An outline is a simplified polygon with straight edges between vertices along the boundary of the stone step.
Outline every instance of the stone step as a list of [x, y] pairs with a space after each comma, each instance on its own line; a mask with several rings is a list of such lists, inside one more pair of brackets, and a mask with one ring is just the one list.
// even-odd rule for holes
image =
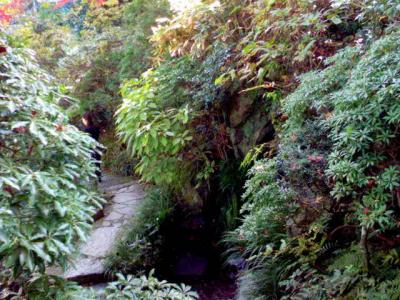
[[66, 271], [63, 275], [63, 277], [69, 280], [77, 282], [81, 284], [86, 284], [101, 283], [109, 281], [105, 273], [104, 265], [104, 261], [94, 258], [81, 256], [76, 260], [75, 265]]
[[[104, 264], [105, 257], [113, 250], [114, 246], [123, 232], [123, 228], [135, 214], [138, 206], [140, 202], [145, 196], [143, 188], [137, 181], [131, 181], [127, 183], [117, 184], [109, 187], [108, 191], [112, 196], [106, 205], [102, 212], [103, 217], [97, 220], [94, 225], [91, 233], [86, 242], [81, 245], [78, 257], [74, 258], [72, 263], [65, 272], [53, 268], [49, 270], [48, 274], [60, 275], [69, 280], [75, 281], [81, 284], [92, 284], [105, 282], [111, 280], [105, 274], [106, 270]], [[103, 186], [103, 191], [108, 189]]]
[[129, 183], [125, 183], [114, 185], [109, 187], [103, 188], [101, 189], [104, 190], [106, 192], [112, 193], [117, 191], [123, 188], [124, 188], [128, 187], [132, 185], [132, 182], [127, 182]]

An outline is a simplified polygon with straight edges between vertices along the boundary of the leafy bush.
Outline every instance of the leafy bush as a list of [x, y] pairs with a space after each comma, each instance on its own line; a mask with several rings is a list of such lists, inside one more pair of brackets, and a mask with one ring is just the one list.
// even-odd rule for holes
[[105, 146], [107, 150], [102, 157], [102, 165], [103, 169], [109, 171], [113, 174], [116, 174], [124, 176], [129, 176], [134, 175], [134, 171], [136, 163], [135, 161], [128, 152], [125, 145], [114, 142], [117, 138], [115, 132], [109, 130], [101, 135], [100, 142]]
[[[119, 87], [121, 79], [138, 77], [147, 68], [154, 67], [139, 79], [128, 82], [122, 88], [124, 102], [117, 113], [118, 132], [124, 145], [113, 147], [106, 159], [118, 158], [115, 168], [122, 169], [121, 162], [129, 155], [138, 160], [137, 171], [143, 179], [173, 189], [174, 195], [157, 192], [146, 201], [147, 208], [138, 218], [146, 227], [136, 221], [113, 257], [111, 265], [125, 272], [149, 270], [157, 263], [164, 243], [155, 207], [166, 197], [163, 214], [169, 216], [172, 200], [194, 198], [203, 211], [214, 210], [207, 219], [213, 225], [222, 219], [227, 227], [236, 227], [240, 202], [237, 197], [242, 179], [236, 167], [254, 143], [268, 143], [269, 158], [276, 154], [273, 144], [279, 144], [275, 158], [258, 160], [250, 172], [245, 189], [242, 224], [227, 237], [236, 254], [247, 261], [241, 282], [243, 294], [251, 299], [281, 297], [292, 298], [367, 297], [369, 287], [373, 296], [387, 288], [387, 295], [395, 295], [398, 267], [387, 268], [384, 260], [397, 261], [392, 251], [398, 244], [400, 170], [399, 165], [399, 83], [399, 34], [395, 32], [399, 19], [399, 1], [384, 0], [334, 1], [203, 1], [192, 9], [178, 13], [170, 19], [161, 19], [150, 40], [151, 28], [158, 16], [169, 16], [166, 0], [124, 2], [109, 0], [100, 5], [76, 2], [67, 17], [68, 21], [75, 20], [80, 37], [75, 37], [77, 45], [68, 51], [57, 45], [63, 29], [43, 33], [38, 44], [51, 40], [41, 56], [43, 63], [50, 65], [62, 62], [59, 74], [74, 86], [72, 93], [83, 100], [81, 109], [104, 111], [108, 121], [120, 102]], [[297, 75], [315, 69], [298, 79]], [[378, 37], [386, 34], [386, 38], [376, 41]], [[351, 260], [351, 254], [362, 260]], [[299, 85], [296, 91], [280, 102]]]
[[216, 83], [220, 75], [222, 70], [230, 57], [230, 50], [227, 46], [220, 42], [216, 42], [212, 47], [210, 52], [201, 64], [197, 71], [195, 75], [191, 80], [194, 89], [191, 93], [192, 97], [198, 106], [210, 105], [217, 100], [221, 101], [223, 97], [223, 94], [220, 87]]
[[104, 291], [95, 291], [91, 288], [86, 288], [78, 285], [77, 283], [65, 280], [55, 276], [34, 275], [26, 295], [22, 294], [21, 290], [14, 292], [4, 290], [0, 292], [0, 297], [7, 299], [11, 299], [26, 300], [24, 299], [37, 300], [46, 299], [51, 300], [55, 299], [60, 300], [93, 300], [97, 299], [114, 300], [119, 300], [124, 299], [129, 300], [133, 299], [148, 300], [194, 300], [198, 299], [197, 293], [192, 291], [190, 287], [180, 283], [180, 285], [161, 281], [154, 277], [154, 271], [150, 271], [149, 276], [134, 277], [130, 275], [125, 276], [121, 274], [117, 274], [117, 280], [108, 284]]
[[320, 73], [308, 75], [299, 90], [288, 98], [286, 107], [290, 115], [301, 116], [301, 112], [305, 112], [305, 107], [314, 107], [318, 112], [318, 119], [314, 121], [330, 129], [330, 135], [333, 145], [327, 158], [328, 164], [326, 173], [335, 183], [331, 194], [338, 200], [349, 197], [355, 200], [356, 215], [361, 225], [370, 228], [376, 227], [382, 230], [394, 227], [394, 220], [390, 209], [386, 206], [390, 201], [394, 191], [400, 184], [400, 171], [396, 165], [396, 158], [390, 155], [391, 151], [398, 148], [395, 140], [400, 119], [400, 106], [396, 104], [396, 98], [400, 90], [399, 86], [395, 78], [400, 66], [400, 60], [396, 52], [399, 48], [398, 34], [394, 33], [374, 43], [372, 47], [366, 51], [363, 58], [359, 55], [365, 51], [361, 48], [349, 49], [337, 55], [330, 61], [335, 64]]
[[285, 264], [279, 259], [274, 259], [268, 260], [267, 256], [282, 246], [282, 239], [287, 238], [285, 227], [286, 217], [291, 210], [290, 205], [290, 192], [279, 186], [277, 170], [277, 163], [275, 159], [258, 160], [249, 172], [249, 178], [245, 185], [245, 192], [243, 196], [246, 201], [241, 209], [241, 213], [245, 215], [243, 222], [236, 230], [228, 234], [225, 240], [232, 248], [227, 252], [234, 258], [243, 258], [247, 260], [247, 268], [241, 275], [239, 282], [240, 293], [244, 296], [249, 298], [256, 298], [266, 294], [280, 295], [278, 284], [280, 280], [280, 275]]
[[40, 274], [35, 273], [25, 279], [30, 281], [26, 289], [20, 289], [13, 291], [9, 289], [4, 289], [0, 295], [1, 299], [24, 300], [28, 299], [31, 300], [55, 300], [53, 299], [62, 300], [93, 300], [97, 298], [93, 290], [81, 287], [77, 283], [66, 280], [60, 277]]
[[[38, 6], [37, 14], [32, 14], [29, 10], [24, 18], [19, 18], [18, 25], [9, 27], [13, 34], [23, 39], [27, 46], [35, 50], [39, 63], [54, 75], [60, 82], [69, 87], [69, 94], [78, 100], [76, 105], [69, 107], [68, 114], [73, 117], [73, 121], [79, 120], [83, 112], [91, 111], [96, 116], [102, 128], [106, 128], [110, 132], [114, 131], [113, 115], [121, 101], [119, 91], [121, 83], [126, 79], [137, 77], [151, 65], [151, 57], [152, 47], [148, 38], [151, 34], [157, 18], [169, 15], [169, 4], [168, 0], [134, 1], [109, 1], [77, 1], [41, 2]], [[126, 173], [120, 162], [124, 159], [129, 159], [132, 164], [134, 163], [123, 150], [125, 147], [116, 147], [114, 143], [111, 147], [110, 153], [102, 158], [106, 165], [121, 172]], [[119, 156], [117, 164], [110, 158]]]
[[207, 51], [207, 47], [212, 43], [212, 39], [222, 21], [219, 16], [223, 15], [223, 11], [217, 2], [209, 1], [210, 2], [201, 3], [190, 9], [183, 11], [170, 19], [163, 20], [156, 29], [151, 38], [154, 46], [155, 57], [159, 63], [167, 57], [178, 57], [189, 54], [195, 57], [201, 57]]
[[138, 77], [141, 73], [149, 68], [152, 62], [151, 60], [153, 48], [149, 40], [152, 33], [152, 29], [155, 24], [157, 19], [170, 16], [169, 1], [165, 0], [154, 0], [150, 1], [142, 0], [134, 0], [129, 3], [125, 9], [123, 16], [124, 23], [128, 33], [124, 42], [124, 46], [121, 51], [121, 56], [122, 58], [119, 64], [119, 78], [122, 80]]
[[[91, 179], [95, 177], [96, 166], [91, 157], [92, 150], [99, 146], [94, 140], [74, 127], [68, 124], [68, 119], [56, 104], [64, 98], [51, 82], [51, 78], [36, 65], [31, 52], [15, 47], [4, 33], [0, 32], [0, 109], [0, 215], [0, 261], [3, 268], [11, 268], [16, 279], [25, 272], [29, 273], [36, 272], [44, 273], [46, 266], [56, 264], [64, 266], [68, 255], [75, 251], [77, 242], [85, 239], [94, 213], [101, 206], [102, 200], [89, 189]], [[26, 281], [21, 284], [30, 284]]]
[[116, 114], [117, 131], [133, 156], [137, 156], [139, 161], [136, 170], [144, 180], [154, 182], [158, 184], [169, 184], [176, 183], [182, 168], [179, 157], [179, 153], [191, 138], [190, 132], [186, 126], [189, 120], [189, 115], [190, 111], [187, 106], [179, 109], [171, 108], [160, 111], [163, 99], [159, 97], [158, 82], [157, 74], [149, 72], [139, 80], [132, 80], [124, 85], [121, 92], [124, 98], [123, 103]]
[[290, 210], [290, 192], [279, 186], [276, 163], [276, 159], [257, 161], [249, 172], [249, 178], [245, 185], [245, 192], [243, 196], [246, 201], [240, 212], [247, 215], [242, 225], [236, 228], [234, 236], [236, 236], [238, 244], [245, 244], [252, 251], [260, 247], [264, 247], [266, 243], [279, 243], [281, 239], [285, 236], [284, 223], [285, 225], [285, 218]]
[[198, 294], [190, 290], [192, 289], [184, 284], [178, 285], [169, 283], [165, 281], [160, 281], [153, 276], [154, 271], [151, 271], [148, 277], [142, 275], [140, 278], [136, 278], [130, 275], [126, 276], [126, 277], [118, 273], [118, 281], [109, 284], [106, 290], [106, 300], [120, 300], [124, 299], [128, 300], [132, 299], [151, 300], [159, 299], [162, 300], [194, 300], [198, 299]]
[[[113, 114], [120, 101], [119, 89], [123, 80], [137, 77], [149, 67], [152, 47], [148, 40], [152, 32], [151, 27], [155, 25], [156, 19], [168, 15], [169, 11], [169, 3], [165, 0], [153, 0], [149, 1], [137, 0], [128, 2], [109, 0], [98, 6], [94, 3], [76, 2], [73, 9], [79, 11], [83, 14], [83, 26], [71, 44], [64, 45], [67, 53], [58, 66], [57, 72], [60, 77], [73, 87], [73, 95], [81, 100], [81, 109], [99, 111], [107, 113], [106, 120], [111, 123]], [[60, 23], [72, 27], [76, 27], [73, 21]], [[56, 28], [60, 25], [53, 22], [51, 26]], [[71, 15], [70, 11], [64, 19]], [[40, 36], [47, 35], [44, 31]]]
[[[350, 300], [371, 296], [376, 288], [386, 296], [395, 293], [391, 283], [398, 274], [398, 267], [384, 268], [383, 260], [389, 250], [396, 246], [394, 233], [398, 226], [398, 216], [397, 191], [400, 185], [398, 162], [398, 130], [400, 122], [398, 99], [400, 92], [397, 76], [400, 71], [399, 32], [394, 32], [368, 45], [364, 44], [344, 49], [329, 60], [327, 68], [322, 71], [315, 71], [302, 76], [299, 88], [285, 100], [283, 108], [288, 117], [281, 134], [282, 141], [276, 160], [274, 174], [273, 165], [262, 162], [256, 164], [247, 185], [246, 195], [252, 195], [247, 205], [249, 214], [245, 216], [243, 224], [235, 234], [237, 251], [247, 258], [251, 274], [258, 274], [266, 268], [277, 265], [286, 266], [281, 272], [277, 282], [281, 287], [269, 291], [290, 299], [298, 297], [317, 299], [348, 296]], [[275, 216], [282, 216], [281, 209], [285, 204], [285, 200], [271, 212], [267, 209], [285, 193], [292, 201], [285, 205], [293, 208], [276, 227], [272, 227]], [[272, 273], [264, 272], [266, 276], [251, 292], [268, 288], [263, 294], [276, 285], [267, 286]], [[269, 242], [278, 232], [282, 241]], [[265, 168], [272, 173], [265, 182]], [[329, 269], [329, 275], [319, 271], [325, 268]], [[328, 256], [333, 257], [333, 261], [324, 260]], [[367, 274], [373, 275], [371, 280], [367, 279]], [[346, 263], [337, 263], [346, 258]], [[245, 228], [241, 236], [240, 228]]]

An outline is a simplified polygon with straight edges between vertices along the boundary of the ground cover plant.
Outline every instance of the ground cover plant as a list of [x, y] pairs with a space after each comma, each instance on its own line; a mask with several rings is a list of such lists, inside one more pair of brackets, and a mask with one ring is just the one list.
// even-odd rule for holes
[[139, 299], [150, 300], [154, 299], [173, 300], [194, 300], [198, 299], [197, 293], [191, 291], [190, 287], [183, 285], [171, 284], [165, 281], [160, 281], [153, 276], [153, 272], [150, 272], [149, 276], [142, 276], [138, 278], [130, 276], [125, 277], [119, 273], [118, 278], [119, 280], [109, 285], [106, 290], [106, 299], [114, 300], [121, 299]]

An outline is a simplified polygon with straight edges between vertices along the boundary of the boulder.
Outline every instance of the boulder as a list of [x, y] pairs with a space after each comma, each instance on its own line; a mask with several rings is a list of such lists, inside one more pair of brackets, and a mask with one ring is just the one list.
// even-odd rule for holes
[[239, 127], [248, 117], [251, 113], [253, 109], [253, 105], [255, 101], [256, 98], [252, 95], [243, 94], [233, 100], [232, 103], [231, 109], [229, 115], [230, 126], [233, 127]]

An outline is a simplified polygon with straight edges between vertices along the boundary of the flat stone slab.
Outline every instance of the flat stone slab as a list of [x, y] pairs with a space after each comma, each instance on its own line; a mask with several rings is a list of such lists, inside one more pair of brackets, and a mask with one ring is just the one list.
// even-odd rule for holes
[[123, 215], [128, 216], [132, 215], [135, 211], [136, 207], [132, 206], [116, 204], [113, 208], [113, 212], [116, 212]]
[[104, 258], [112, 249], [120, 228], [115, 226], [109, 227], [101, 227], [94, 230], [87, 241], [81, 249], [81, 253], [87, 256], [98, 258]]
[[[79, 280], [79, 277], [85, 277], [92, 276], [102, 276], [104, 272], [104, 270], [103, 261], [95, 258], [87, 257], [80, 257], [75, 263], [75, 265], [69, 267], [64, 276], [67, 278], [71, 280]], [[86, 270], [83, 273], [82, 270]]]
[[121, 189], [119, 189], [119, 193], [138, 193], [142, 192], [141, 195], [142, 193], [143, 195], [143, 190], [141, 190], [141, 186], [136, 183], [134, 184], [133, 184], [129, 186], [125, 187]]
[[112, 211], [111, 212], [111, 213], [104, 218], [104, 221], [110, 221], [112, 222], [117, 221], [121, 219], [125, 219], [125, 215], [118, 212], [114, 210]]
[[116, 203], [130, 203], [133, 201], [142, 199], [145, 195], [143, 192], [139, 193], [136, 191], [132, 191], [134, 192], [118, 192], [114, 197], [112, 201]]
[[102, 183], [99, 184], [99, 188], [102, 190], [113, 189], [118, 189], [120, 185], [121, 186], [125, 185], [126, 186], [131, 184], [132, 182], [132, 178], [130, 177], [121, 176], [109, 174], [105, 173], [107, 174], [103, 174], [102, 179]]
[[90, 234], [86, 242], [81, 245], [80, 250], [80, 255], [72, 261], [73, 263], [62, 276], [67, 279], [83, 283], [91, 283], [102, 282], [105, 277], [104, 259], [109, 252], [112, 251], [121, 233], [123, 227], [135, 214], [140, 201], [146, 196], [142, 186], [136, 181], [132, 181], [130, 178], [117, 176], [105, 175], [104, 180], [100, 187], [101, 191], [106, 191], [109, 200], [104, 209], [104, 217], [96, 221]]

